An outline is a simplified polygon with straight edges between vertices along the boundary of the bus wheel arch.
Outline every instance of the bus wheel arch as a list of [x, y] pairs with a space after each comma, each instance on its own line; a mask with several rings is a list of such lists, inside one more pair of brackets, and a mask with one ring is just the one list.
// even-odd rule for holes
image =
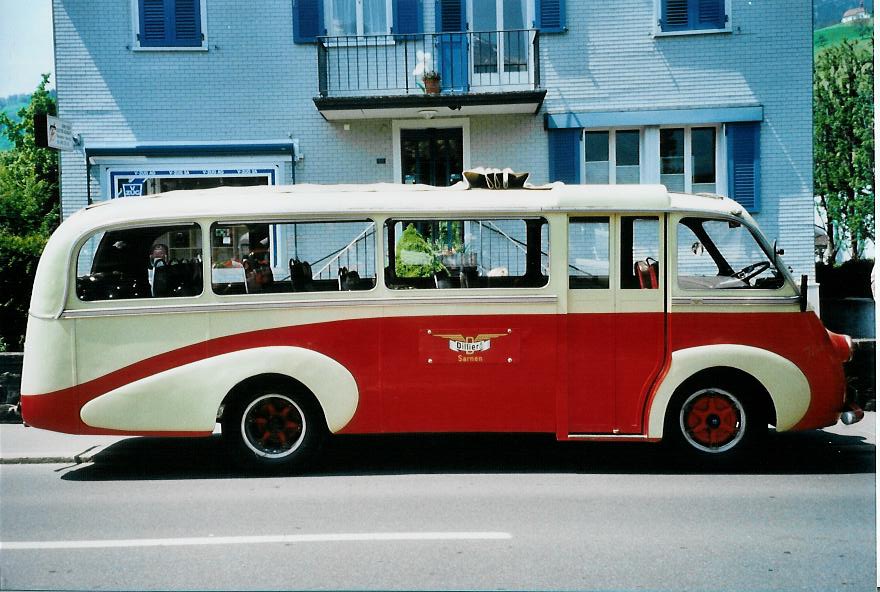
[[664, 442], [686, 454], [705, 457], [736, 457], [754, 448], [766, 433], [768, 423], [775, 423], [775, 408], [770, 394], [761, 382], [752, 375], [740, 369], [729, 367], [711, 367], [700, 371], [689, 377], [676, 388], [667, 406], [664, 421]]
[[243, 468], [269, 472], [296, 470], [303, 468], [316, 454], [329, 431], [323, 408], [314, 393], [301, 382], [285, 374], [266, 373], [247, 378], [234, 386], [225, 397], [218, 412], [224, 442], [234, 462]]
[[738, 344], [714, 344], [677, 350], [672, 353], [671, 360], [666, 372], [651, 399], [647, 411], [647, 433], [649, 438], [656, 440], [663, 439], [666, 430], [668, 413], [674, 397], [680, 396], [682, 386], [686, 389], [698, 384], [712, 386], [725, 385], [741, 393], [752, 393], [759, 397], [760, 411], [764, 412], [767, 422], [775, 425], [777, 431], [786, 431], [795, 426], [805, 415], [810, 405], [811, 393], [810, 385], [804, 373], [791, 361], [769, 350]]

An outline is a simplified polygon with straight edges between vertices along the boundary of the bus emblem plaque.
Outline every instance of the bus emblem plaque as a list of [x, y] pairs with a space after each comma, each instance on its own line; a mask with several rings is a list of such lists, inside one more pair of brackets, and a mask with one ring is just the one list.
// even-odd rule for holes
[[466, 332], [454, 330], [426, 331], [420, 335], [420, 354], [431, 363], [511, 363], [519, 358], [519, 337], [510, 329], [501, 330], [495, 329], [481, 330]]

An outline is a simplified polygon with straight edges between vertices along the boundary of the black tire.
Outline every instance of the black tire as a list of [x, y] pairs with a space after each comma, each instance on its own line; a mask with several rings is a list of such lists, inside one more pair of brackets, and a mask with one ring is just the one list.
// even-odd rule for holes
[[221, 423], [222, 435], [233, 462], [243, 469], [264, 473], [293, 473], [303, 469], [319, 450], [327, 432], [324, 416], [316, 402], [309, 394], [296, 391], [288, 386], [260, 386], [238, 396], [224, 409]]
[[664, 439], [679, 453], [692, 459], [701, 459], [714, 464], [724, 464], [741, 460], [754, 451], [767, 432], [767, 415], [755, 397], [742, 395], [741, 389], [725, 383], [713, 384], [703, 384], [687, 385], [677, 392], [668, 409], [664, 430]]

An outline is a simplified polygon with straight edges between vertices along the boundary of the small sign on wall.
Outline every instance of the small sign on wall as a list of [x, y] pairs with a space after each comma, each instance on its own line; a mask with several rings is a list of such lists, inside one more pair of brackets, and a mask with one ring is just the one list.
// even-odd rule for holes
[[34, 116], [34, 126], [35, 142], [38, 147], [46, 147], [64, 151], [74, 150], [74, 140], [71, 123], [62, 119], [42, 113], [36, 113]]

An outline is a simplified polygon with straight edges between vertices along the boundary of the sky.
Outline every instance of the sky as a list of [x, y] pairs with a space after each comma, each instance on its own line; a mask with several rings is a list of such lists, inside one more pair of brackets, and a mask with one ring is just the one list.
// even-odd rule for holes
[[48, 72], [54, 73], [54, 65], [51, 0], [0, 0], [0, 70], [0, 97], [16, 94], [33, 92], [40, 80], [41, 73]]

